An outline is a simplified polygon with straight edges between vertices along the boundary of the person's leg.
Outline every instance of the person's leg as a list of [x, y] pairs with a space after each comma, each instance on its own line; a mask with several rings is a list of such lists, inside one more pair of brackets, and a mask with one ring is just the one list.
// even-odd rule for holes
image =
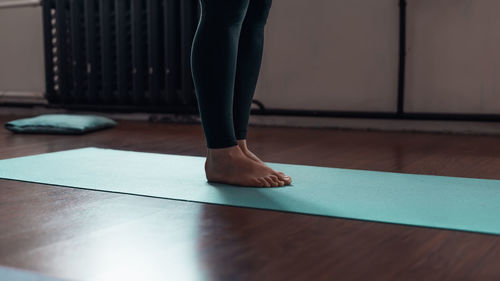
[[233, 146], [237, 144], [235, 135], [232, 115], [234, 83], [236, 67], [238, 44], [241, 28], [250, 0], [201, 0], [201, 17], [193, 40], [191, 54], [191, 67], [200, 116], [206, 139], [208, 148], [221, 148]]
[[233, 123], [233, 96], [238, 44], [241, 28], [250, 0], [201, 0], [201, 16], [192, 45], [191, 56], [191, 68], [202, 125], [207, 142], [207, 158], [205, 165], [207, 180], [212, 181], [247, 186], [281, 186], [285, 183], [279, 180], [272, 169], [259, 164], [247, 157], [237, 145]]
[[[246, 15], [242, 25], [239, 42], [234, 90], [233, 113], [233, 118], [235, 134], [238, 144], [244, 153], [252, 159], [264, 165], [267, 165], [248, 149], [246, 141], [251, 105], [259, 75], [261, 65], [264, 43], [264, 30], [270, 10], [272, 4], [272, 0], [250, 0]], [[291, 178], [285, 176], [283, 172], [276, 171], [279, 178], [289, 185], [291, 182]]]
[[260, 70], [264, 43], [264, 30], [265, 26], [271, 6], [273, 0], [251, 0], [242, 26], [239, 43], [235, 81], [233, 115], [236, 140], [245, 140], [247, 136], [247, 131], [251, 105]]

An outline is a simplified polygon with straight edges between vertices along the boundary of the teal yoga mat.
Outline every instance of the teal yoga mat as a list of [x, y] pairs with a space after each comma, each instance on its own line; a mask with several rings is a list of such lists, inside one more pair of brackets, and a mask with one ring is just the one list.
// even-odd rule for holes
[[39, 274], [34, 272], [12, 268], [1, 266], [0, 267], [0, 280], [5, 281], [65, 281], [61, 279], [57, 279]]
[[500, 180], [493, 180], [395, 173], [276, 163], [266, 163], [271, 167], [289, 174], [293, 180], [293, 185], [279, 188], [260, 188], [240, 187], [217, 183], [207, 183], [204, 172], [204, 157], [172, 155], [87, 147], [85, 148], [0, 160], [0, 178], [88, 189], [150, 196], [181, 200], [284, 211], [327, 216], [420, 226], [442, 228], [496, 234], [500, 234]]

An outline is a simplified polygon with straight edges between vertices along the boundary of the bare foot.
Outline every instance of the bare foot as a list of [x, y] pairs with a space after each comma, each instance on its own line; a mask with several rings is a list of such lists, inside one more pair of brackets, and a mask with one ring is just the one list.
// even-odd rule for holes
[[287, 176], [283, 172], [277, 171], [267, 166], [268, 165], [264, 162], [248, 149], [247, 144], [245, 139], [241, 140], [237, 140], [238, 144], [238, 145], [244, 154], [251, 159], [273, 170], [275, 175], [281, 180], [285, 182], [286, 186], [287, 185], [291, 184], [291, 177]]
[[208, 149], [205, 165], [206, 178], [210, 182], [218, 182], [235, 185], [257, 187], [275, 187], [284, 186], [285, 182], [279, 179], [271, 168], [262, 165], [247, 157], [237, 145], [226, 148], [212, 149]]

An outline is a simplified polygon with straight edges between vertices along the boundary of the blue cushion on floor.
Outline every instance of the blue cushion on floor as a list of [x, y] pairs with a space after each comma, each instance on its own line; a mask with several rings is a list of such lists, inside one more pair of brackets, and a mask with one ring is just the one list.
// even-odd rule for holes
[[82, 134], [106, 128], [110, 128], [116, 126], [116, 122], [115, 121], [105, 117], [90, 115], [56, 114], [45, 114], [34, 117], [15, 120], [9, 122], [5, 124], [5, 128], [16, 133], [32, 133], [55, 134]]

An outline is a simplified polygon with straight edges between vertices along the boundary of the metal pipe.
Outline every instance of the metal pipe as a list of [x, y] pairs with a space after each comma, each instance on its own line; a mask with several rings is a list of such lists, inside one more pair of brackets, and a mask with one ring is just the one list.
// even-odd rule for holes
[[25, 7], [37, 7], [42, 5], [42, 0], [18, 0], [16, 1], [5, 1], [0, 2], [0, 9], [16, 8]]

